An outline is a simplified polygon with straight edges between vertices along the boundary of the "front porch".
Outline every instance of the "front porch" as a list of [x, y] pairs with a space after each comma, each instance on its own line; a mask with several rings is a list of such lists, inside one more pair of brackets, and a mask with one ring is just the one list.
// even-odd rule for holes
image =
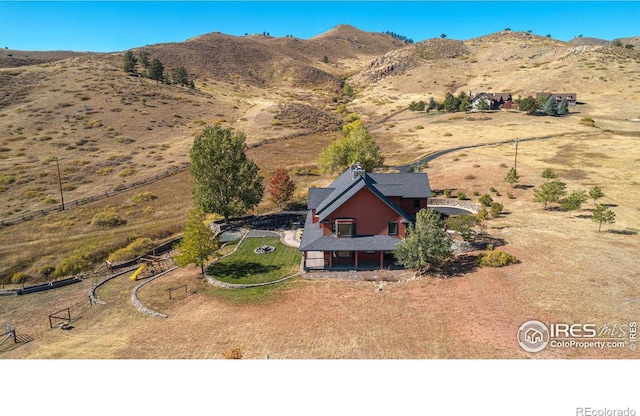
[[359, 270], [402, 269], [403, 267], [396, 264], [395, 258], [393, 252], [387, 251], [304, 251], [304, 267], [305, 271], [318, 270], [329, 270], [336, 271]]

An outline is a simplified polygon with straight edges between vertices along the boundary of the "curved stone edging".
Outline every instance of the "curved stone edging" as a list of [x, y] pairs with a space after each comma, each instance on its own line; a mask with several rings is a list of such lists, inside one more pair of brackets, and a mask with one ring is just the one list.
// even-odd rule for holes
[[104, 279], [91, 288], [89, 295], [91, 304], [104, 304], [107, 302], [98, 299], [95, 293], [98, 288], [107, 282], [114, 278], [127, 273], [136, 269], [139, 266], [135, 266], [119, 272]]
[[294, 274], [275, 281], [262, 283], [248, 284], [235, 284], [223, 282], [218, 280], [207, 274], [205, 274], [205, 277], [208, 282], [214, 286], [226, 289], [244, 289], [257, 287], [261, 287], [276, 284], [285, 281], [301, 274], [301, 271]]
[[470, 212], [474, 214], [478, 214], [481, 209], [481, 205], [473, 203], [467, 201], [463, 201], [455, 199], [437, 198], [428, 198], [428, 207], [435, 206], [449, 206], [457, 208]]
[[132, 302], [134, 307], [140, 312], [146, 315], [155, 317], [168, 318], [168, 315], [157, 312], [150, 309], [146, 308], [138, 298], [137, 295], [138, 290], [145, 285], [164, 275], [169, 273], [178, 268], [177, 266], [160, 273], [151, 278], [150, 278], [136, 286], [132, 291], [131, 296]]
[[[207, 273], [208, 266], [206, 267], [204, 276], [207, 282], [217, 287], [228, 289], [244, 289], [248, 288], [266, 286], [279, 283], [299, 275], [302, 273], [300, 271], [294, 274], [272, 282], [249, 284], [235, 284], [223, 282], [216, 279]], [[242, 243], [249, 233], [245, 232], [239, 243], [236, 246], [233, 251], [221, 257], [212, 263], [212, 264], [234, 253]], [[281, 241], [285, 238], [279, 233]]]

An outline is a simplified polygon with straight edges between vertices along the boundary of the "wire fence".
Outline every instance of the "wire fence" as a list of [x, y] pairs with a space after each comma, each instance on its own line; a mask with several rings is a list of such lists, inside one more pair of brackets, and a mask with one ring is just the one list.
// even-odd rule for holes
[[[102, 193], [83, 198], [70, 201], [65, 201], [65, 208], [75, 206], [81, 205], [101, 200], [121, 193], [137, 187], [144, 186], [188, 169], [190, 164], [173, 167], [165, 171], [137, 182], [126, 185], [121, 185], [112, 191], [106, 191]], [[52, 212], [62, 210], [61, 206], [52, 207], [30, 211], [14, 217], [0, 220], [0, 229], [46, 215]]]

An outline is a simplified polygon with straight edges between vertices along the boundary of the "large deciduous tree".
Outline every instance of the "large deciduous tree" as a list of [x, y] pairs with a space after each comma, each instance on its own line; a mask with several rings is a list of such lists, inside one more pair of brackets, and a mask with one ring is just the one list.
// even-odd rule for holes
[[270, 200], [283, 210], [294, 195], [295, 189], [295, 185], [288, 172], [285, 168], [276, 168], [271, 177], [268, 190], [270, 195]]
[[381, 154], [378, 146], [375, 141], [365, 128], [360, 119], [358, 119], [342, 127], [343, 131], [344, 137], [335, 140], [326, 148], [321, 151], [318, 162], [320, 171], [325, 174], [336, 175], [340, 174], [355, 162], [359, 162], [367, 172], [371, 172], [375, 169], [384, 165], [384, 158]]
[[452, 254], [450, 243], [450, 239], [446, 231], [442, 229], [442, 222], [438, 213], [433, 210], [422, 209], [417, 213], [415, 224], [411, 224], [407, 229], [407, 233], [406, 238], [396, 245], [394, 254], [399, 263], [420, 273], [426, 272], [429, 268], [441, 266]]
[[217, 250], [218, 245], [214, 238], [214, 234], [205, 222], [205, 216], [203, 211], [199, 209], [191, 209], [188, 214], [182, 240], [176, 248], [178, 254], [175, 258], [176, 264], [182, 268], [190, 264], [201, 267], [202, 274], [204, 274], [204, 267], [209, 257]]
[[200, 208], [206, 213], [216, 213], [223, 216], [227, 224], [231, 216], [241, 215], [258, 204], [261, 200], [264, 192], [264, 188], [258, 167], [254, 161], [245, 155], [245, 135], [241, 132], [233, 132], [228, 129], [223, 129], [218, 126], [207, 126], [195, 139], [190, 152], [191, 162], [190, 171], [195, 180], [192, 191], [195, 205]]

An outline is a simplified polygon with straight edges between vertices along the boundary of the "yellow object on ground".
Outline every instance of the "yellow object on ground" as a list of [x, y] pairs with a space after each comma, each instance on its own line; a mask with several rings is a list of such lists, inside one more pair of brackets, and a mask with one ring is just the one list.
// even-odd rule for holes
[[130, 278], [130, 280], [135, 280], [136, 278], [142, 271], [146, 266], [146, 262], [145, 264], [143, 264], [134, 272]]

